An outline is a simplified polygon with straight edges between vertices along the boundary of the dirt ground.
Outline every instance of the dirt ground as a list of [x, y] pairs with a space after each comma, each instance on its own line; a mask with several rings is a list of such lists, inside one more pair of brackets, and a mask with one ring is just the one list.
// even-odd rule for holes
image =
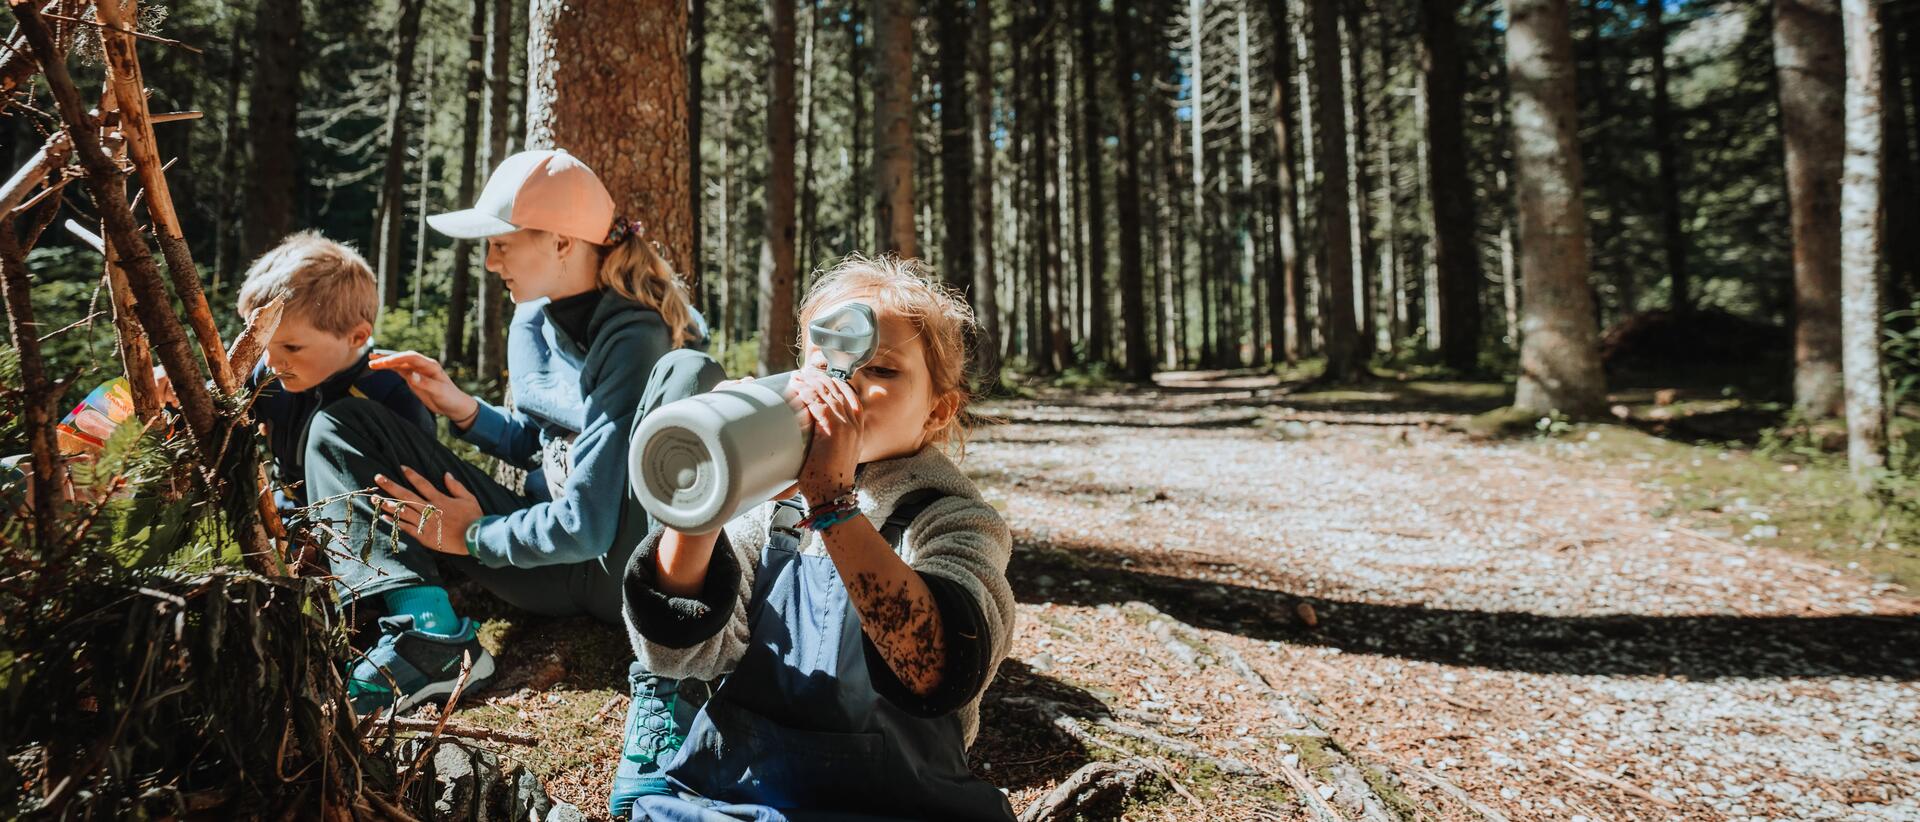
[[[1127, 819], [1920, 819], [1920, 599], [1834, 551], [1909, 551], [1857, 537], [1822, 516], [1819, 469], [1664, 441], [1618, 426], [1493, 442], [1452, 430], [1461, 415], [1500, 405], [1499, 388], [1398, 383], [1374, 390], [1305, 394], [1268, 376], [1212, 373], [1164, 376], [1157, 390], [1047, 392], [987, 407], [1003, 422], [977, 433], [962, 463], [1013, 525], [1017, 548], [1009, 573], [1020, 602], [1019, 636], [987, 698], [974, 767], [1025, 808], [1087, 762], [1143, 757], [1172, 784], [1134, 799], [1122, 812]], [[461, 712], [463, 719], [541, 734], [542, 747], [516, 752], [547, 776], [554, 796], [602, 812], [623, 709], [624, 639], [581, 623], [494, 619], [489, 628], [510, 680]], [[1719, 467], [1766, 472], [1768, 494], [1748, 494]], [[1822, 535], [1820, 559], [1785, 547]]]

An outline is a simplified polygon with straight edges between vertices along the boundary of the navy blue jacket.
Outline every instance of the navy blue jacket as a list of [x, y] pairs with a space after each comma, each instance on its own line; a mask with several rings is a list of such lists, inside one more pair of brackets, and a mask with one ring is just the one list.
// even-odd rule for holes
[[436, 431], [433, 417], [397, 372], [370, 369], [370, 351], [363, 353], [355, 363], [308, 390], [299, 392], [288, 391], [276, 380], [268, 379], [264, 363], [256, 367], [248, 381], [249, 387], [259, 387], [252, 409], [255, 419], [266, 425], [268, 442], [282, 490], [275, 498], [283, 508], [305, 506], [307, 502], [304, 485], [304, 457], [309, 424], [319, 410], [344, 397], [359, 397], [371, 400], [387, 408], [401, 421], [418, 427], [432, 437]]

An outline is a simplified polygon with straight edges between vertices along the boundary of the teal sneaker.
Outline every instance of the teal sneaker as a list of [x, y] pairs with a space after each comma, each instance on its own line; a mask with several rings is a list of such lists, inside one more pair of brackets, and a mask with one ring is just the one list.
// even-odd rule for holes
[[470, 619], [462, 619], [458, 634], [444, 635], [413, 629], [414, 619], [411, 615], [380, 617], [381, 637], [352, 668], [347, 678], [348, 696], [357, 715], [364, 716], [390, 710], [397, 714], [406, 713], [429, 699], [450, 695], [458, 684], [464, 659], [471, 658], [471, 671], [464, 689], [470, 693], [486, 686], [495, 674], [495, 660], [477, 641], [477, 624]]
[[673, 791], [662, 772], [661, 763], [671, 760], [683, 744], [687, 730], [705, 699], [705, 683], [693, 680], [676, 680], [650, 674], [636, 660], [629, 667], [630, 702], [623, 733], [622, 755], [617, 767], [609, 798], [609, 814], [617, 819], [629, 816], [637, 797], [653, 795], [672, 795]]

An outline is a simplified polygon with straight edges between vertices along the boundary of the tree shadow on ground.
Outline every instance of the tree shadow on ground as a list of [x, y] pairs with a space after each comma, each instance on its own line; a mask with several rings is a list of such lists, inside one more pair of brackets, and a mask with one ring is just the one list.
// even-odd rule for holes
[[1104, 701], [1083, 689], [1034, 671], [1019, 659], [1009, 658], [1002, 664], [982, 700], [979, 736], [969, 751], [969, 762], [975, 773], [996, 786], [1016, 792], [1029, 787], [1055, 785], [1098, 756], [1054, 726], [1051, 717], [1044, 716], [1027, 702], [1008, 702], [1009, 698], [1057, 703], [1064, 713], [1082, 719], [1108, 716], [1110, 712]]
[[[1904, 681], [1920, 680], [1920, 616], [1777, 617], [1596, 615], [1556, 616], [1517, 612], [1460, 610], [1336, 600], [1134, 570], [1089, 560], [1085, 553], [1020, 545], [1015, 551], [1008, 575], [1020, 600], [1089, 606], [1140, 600], [1188, 624], [1256, 639], [1334, 647], [1344, 651], [1456, 665], [1551, 674], [1669, 676], [1696, 679], [1796, 676], [1882, 676]], [[1309, 603], [1318, 616], [1318, 627], [1308, 629], [1296, 615], [1297, 604]], [[1055, 582], [1041, 588], [1042, 576]]]

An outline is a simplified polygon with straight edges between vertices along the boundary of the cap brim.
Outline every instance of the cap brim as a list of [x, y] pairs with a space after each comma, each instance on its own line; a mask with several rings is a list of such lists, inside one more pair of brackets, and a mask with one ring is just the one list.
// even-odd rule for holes
[[511, 233], [520, 228], [497, 217], [472, 209], [428, 216], [426, 220], [431, 227], [442, 234], [458, 239], [477, 239]]

